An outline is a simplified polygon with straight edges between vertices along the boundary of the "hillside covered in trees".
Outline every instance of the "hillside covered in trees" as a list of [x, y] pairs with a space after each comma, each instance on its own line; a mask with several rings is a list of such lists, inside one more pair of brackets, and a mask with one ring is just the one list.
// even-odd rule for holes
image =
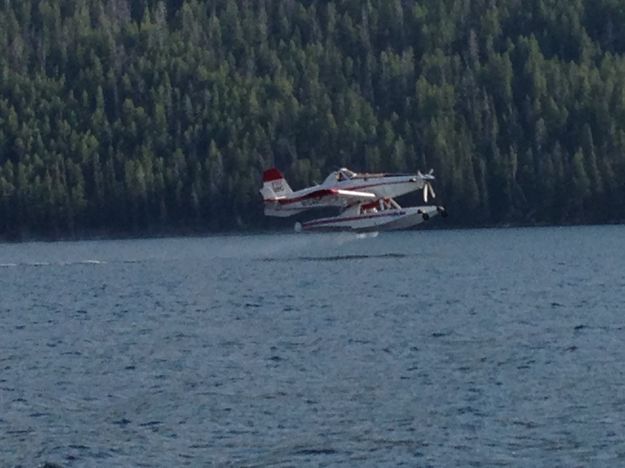
[[625, 2], [618, 0], [369, 0], [320, 1], [302, 0], [1, 0], [0, 5], [0, 237], [65, 236], [88, 233], [153, 233], [182, 229], [213, 230], [270, 226], [263, 218], [258, 190], [262, 170], [275, 164], [283, 170], [294, 189], [323, 179], [328, 171], [344, 165], [356, 170], [414, 171], [435, 168], [439, 198], [453, 215], [447, 220], [462, 224], [603, 222], [624, 219], [625, 207]]

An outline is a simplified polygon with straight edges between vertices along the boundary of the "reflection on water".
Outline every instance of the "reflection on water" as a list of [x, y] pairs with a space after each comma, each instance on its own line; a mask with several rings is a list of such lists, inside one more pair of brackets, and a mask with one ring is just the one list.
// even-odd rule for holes
[[355, 254], [351, 255], [318, 256], [283, 257], [271, 258], [263, 258], [262, 261], [269, 262], [276, 261], [283, 262], [287, 261], [290, 262], [313, 261], [335, 261], [350, 260], [373, 259], [379, 259], [383, 258], [390, 259], [404, 258], [410, 255], [405, 254], [396, 253], [387, 253], [383, 254], [376, 254], [368, 255], [364, 254], [360, 255]]

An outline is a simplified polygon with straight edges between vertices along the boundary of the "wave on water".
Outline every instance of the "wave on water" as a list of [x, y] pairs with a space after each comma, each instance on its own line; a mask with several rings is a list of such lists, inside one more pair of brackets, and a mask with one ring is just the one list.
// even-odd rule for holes
[[90, 259], [86, 260], [70, 261], [64, 262], [60, 262], [57, 264], [65, 266], [76, 265], [97, 265], [104, 264], [108, 263], [108, 262], [100, 260], [95, 260]]
[[268, 262], [279, 262], [302, 261], [336, 261], [351, 260], [374, 259], [396, 259], [408, 257], [410, 255], [398, 253], [384, 253], [382, 254], [362, 254], [325, 256], [304, 256], [280, 258], [262, 258], [261, 261]]
[[41, 262], [35, 262], [31, 261], [27, 262], [11, 263], [0, 263], [0, 268], [28, 267], [47, 267], [52, 266], [56, 267], [61, 266], [88, 265], [96, 265], [107, 264], [108, 262], [100, 260], [88, 259], [86, 260], [69, 261]]

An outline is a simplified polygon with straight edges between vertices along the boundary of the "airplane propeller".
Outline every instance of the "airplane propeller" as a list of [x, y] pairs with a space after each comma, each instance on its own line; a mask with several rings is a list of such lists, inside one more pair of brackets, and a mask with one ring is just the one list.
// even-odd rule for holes
[[430, 182], [424, 182], [423, 191], [423, 198], [425, 203], [429, 202], [428, 201], [428, 193], [433, 198], [437, 197]]
[[420, 178], [424, 181], [423, 190], [423, 198], [425, 203], [427, 203], [430, 196], [435, 199], [436, 195], [430, 182], [429, 181], [434, 179], [433, 172], [433, 168], [426, 174], [422, 174], [419, 170], [418, 174]]

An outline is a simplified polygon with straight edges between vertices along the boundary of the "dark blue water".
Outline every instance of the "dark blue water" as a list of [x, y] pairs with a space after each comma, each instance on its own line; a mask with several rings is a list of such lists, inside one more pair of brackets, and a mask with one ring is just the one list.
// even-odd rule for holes
[[625, 227], [602, 227], [385, 233], [367, 238], [344, 234], [255, 236], [0, 245], [0, 466], [36, 466], [47, 461], [64, 466], [348, 465], [355, 466], [425, 466], [484, 465], [560, 466], [625, 465]]

